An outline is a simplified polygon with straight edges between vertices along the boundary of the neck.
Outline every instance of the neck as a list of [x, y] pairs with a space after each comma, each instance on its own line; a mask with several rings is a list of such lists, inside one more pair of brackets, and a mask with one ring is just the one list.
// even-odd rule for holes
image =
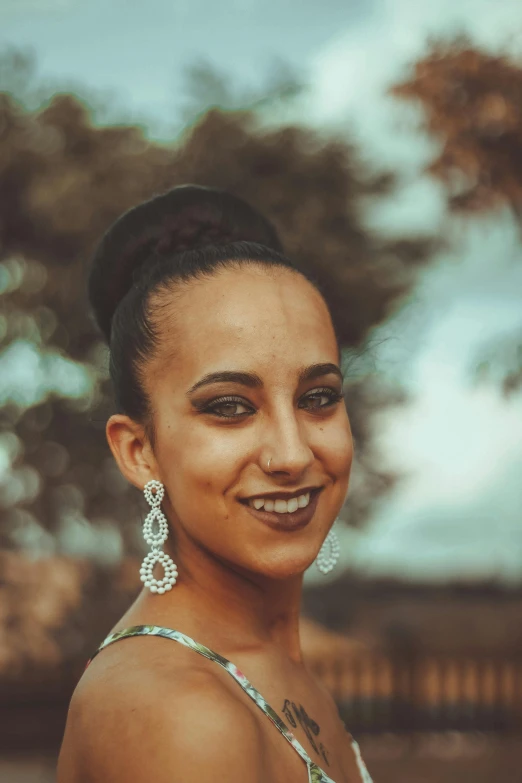
[[139, 598], [140, 608], [139, 614], [147, 618], [146, 623], [154, 622], [184, 632], [226, 656], [226, 651], [245, 651], [277, 650], [295, 662], [301, 662], [299, 622], [303, 575], [293, 576], [283, 580], [238, 570], [204, 551], [198, 549], [177, 557], [179, 578], [172, 590], [160, 596], [151, 594], [146, 587]]

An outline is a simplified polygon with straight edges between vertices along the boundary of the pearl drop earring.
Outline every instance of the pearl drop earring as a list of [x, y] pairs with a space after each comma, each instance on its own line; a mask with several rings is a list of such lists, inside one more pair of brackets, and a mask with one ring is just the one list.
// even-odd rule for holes
[[335, 566], [338, 560], [340, 553], [340, 546], [337, 534], [332, 530], [330, 530], [320, 550], [316, 559], [316, 564], [319, 571], [325, 575], [329, 573]]
[[[165, 492], [163, 484], [156, 480], [151, 480], [144, 486], [144, 495], [151, 508], [145, 520], [143, 528], [143, 535], [146, 542], [151, 546], [151, 550], [144, 558], [140, 571], [140, 579], [151, 592], [161, 594], [171, 590], [176, 583], [178, 574], [176, 565], [169, 556], [161, 548], [168, 535], [168, 526], [167, 521], [160, 507]], [[164, 577], [160, 580], [155, 579], [153, 575], [154, 565], [159, 562], [164, 568]], [[158, 524], [158, 533], [153, 533], [153, 524], [155, 520]]]

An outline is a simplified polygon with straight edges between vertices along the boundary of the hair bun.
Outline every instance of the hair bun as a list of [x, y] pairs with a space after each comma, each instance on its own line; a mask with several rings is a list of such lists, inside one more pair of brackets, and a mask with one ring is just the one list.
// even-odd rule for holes
[[239, 241], [255, 242], [282, 253], [283, 248], [275, 229], [267, 219], [242, 199], [224, 190], [196, 185], [182, 185], [138, 205], [125, 212], [107, 231], [94, 254], [89, 283], [89, 297], [98, 325], [109, 342], [112, 317], [117, 306], [149, 261], [210, 245], [221, 245]]

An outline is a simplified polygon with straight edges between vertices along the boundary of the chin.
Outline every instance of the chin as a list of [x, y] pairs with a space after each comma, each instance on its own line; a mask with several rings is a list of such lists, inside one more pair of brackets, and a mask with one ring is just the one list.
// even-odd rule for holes
[[296, 578], [303, 575], [313, 562], [310, 557], [304, 558], [290, 558], [266, 565], [256, 570], [258, 573], [262, 573], [265, 577], [279, 581], [283, 581]]

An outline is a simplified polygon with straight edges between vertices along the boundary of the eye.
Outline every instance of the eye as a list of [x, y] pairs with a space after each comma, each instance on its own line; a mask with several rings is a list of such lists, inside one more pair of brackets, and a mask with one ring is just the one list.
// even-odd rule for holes
[[254, 413], [254, 409], [245, 403], [245, 401], [240, 398], [232, 397], [225, 397], [216, 400], [204, 408], [204, 413], [209, 413], [224, 418], [236, 418], [243, 417], [245, 414]]
[[309, 410], [318, 410], [332, 407], [338, 403], [343, 399], [343, 395], [332, 388], [319, 388], [321, 389], [316, 389], [303, 398], [299, 405], [299, 407]]

